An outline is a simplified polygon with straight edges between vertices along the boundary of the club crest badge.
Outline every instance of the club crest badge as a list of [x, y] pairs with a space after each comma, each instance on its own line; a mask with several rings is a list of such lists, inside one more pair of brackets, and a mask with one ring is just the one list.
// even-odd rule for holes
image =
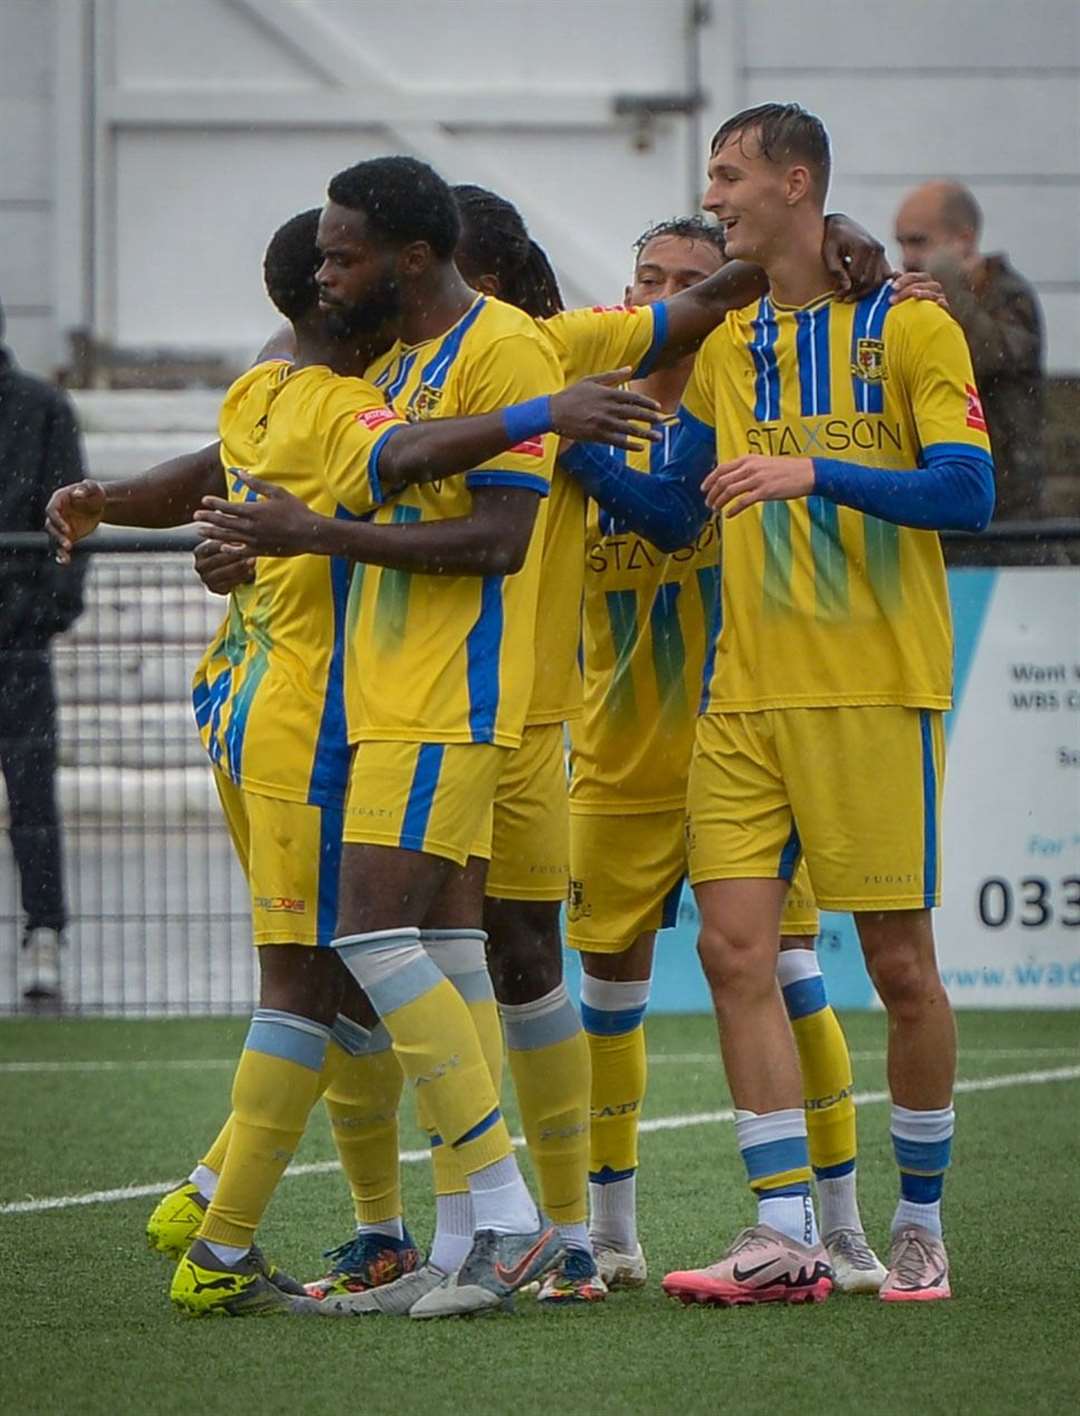
[[410, 422], [424, 421], [437, 415], [439, 405], [442, 395], [443, 389], [422, 383], [410, 401], [407, 412], [407, 417]]
[[856, 341], [855, 355], [851, 370], [853, 375], [867, 383], [882, 383], [887, 377], [885, 362], [885, 341], [871, 338], [861, 338]]
[[592, 908], [585, 900], [584, 884], [581, 880], [571, 879], [569, 885], [567, 907], [567, 916], [569, 920], [574, 922], [592, 916]]

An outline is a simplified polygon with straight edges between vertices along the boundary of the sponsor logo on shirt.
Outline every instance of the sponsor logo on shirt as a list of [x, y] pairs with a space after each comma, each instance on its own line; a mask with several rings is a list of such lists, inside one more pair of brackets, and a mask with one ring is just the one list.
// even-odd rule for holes
[[980, 395], [976, 387], [971, 384], [965, 384], [965, 392], [967, 401], [966, 424], [969, 428], [986, 433], [988, 430]]
[[885, 341], [871, 338], [861, 338], [856, 341], [856, 348], [854, 361], [850, 371], [857, 377], [867, 383], [879, 383], [885, 380], [887, 376], [885, 365]]
[[594, 305], [591, 310], [596, 313], [615, 312], [629, 312], [630, 308], [624, 304], [618, 304], [614, 305]]
[[903, 449], [902, 429], [898, 423], [889, 423], [881, 414], [853, 418], [832, 417], [811, 422], [762, 424], [749, 426], [745, 430], [747, 452], [764, 455], [821, 456], [854, 450], [901, 453]]
[[364, 410], [356, 414], [356, 421], [361, 422], [371, 431], [388, 422], [395, 420], [397, 416], [389, 407]]
[[542, 458], [544, 451], [543, 437], [535, 437], [526, 440], [510, 448], [509, 453]]

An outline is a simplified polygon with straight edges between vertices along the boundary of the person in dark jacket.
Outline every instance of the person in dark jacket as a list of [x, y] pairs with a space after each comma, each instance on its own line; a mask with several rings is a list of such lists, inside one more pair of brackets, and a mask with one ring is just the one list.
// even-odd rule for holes
[[[0, 553], [0, 756], [8, 800], [8, 827], [19, 878], [25, 925], [21, 950], [24, 998], [53, 1003], [61, 998], [60, 946], [67, 919], [55, 778], [57, 762], [56, 700], [50, 655], [51, 639], [71, 625], [81, 612], [85, 557], [71, 570], [58, 568], [48, 551], [7, 551]], [[0, 533], [42, 531], [46, 504], [54, 489], [85, 476], [78, 429], [71, 403], [61, 391], [19, 369], [3, 342], [4, 322], [0, 306]]]
[[951, 309], [966, 335], [997, 472], [995, 522], [1040, 517], [1044, 470], [1043, 383], [1043, 322], [1038, 298], [1032, 286], [1012, 266], [1004, 254], [984, 254], [978, 249], [983, 216], [973, 193], [957, 182], [940, 180], [923, 184], [905, 197], [896, 216], [896, 236], [906, 270], [920, 269], [934, 274], [944, 287]]

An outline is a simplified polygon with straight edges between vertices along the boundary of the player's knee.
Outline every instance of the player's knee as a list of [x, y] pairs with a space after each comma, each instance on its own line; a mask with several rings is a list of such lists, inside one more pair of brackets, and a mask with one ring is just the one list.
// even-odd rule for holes
[[558, 902], [493, 900], [489, 898], [485, 903], [484, 923], [488, 933], [487, 956], [489, 971], [498, 1002], [512, 1005], [532, 1001], [554, 990], [562, 980], [562, 946], [560, 926], [560, 907]]
[[891, 1013], [918, 1014], [931, 1002], [937, 999], [943, 990], [933, 952], [928, 953], [916, 940], [892, 940], [887, 947], [870, 947], [865, 950], [867, 967], [872, 981], [884, 1005]]
[[344, 972], [339, 958], [332, 951], [305, 946], [286, 945], [264, 945], [260, 951], [260, 1007], [292, 1013], [327, 1024], [332, 1023], [340, 1008], [343, 992]]
[[744, 932], [727, 927], [703, 924], [698, 941], [698, 953], [705, 976], [718, 1007], [722, 1007], [726, 1000], [767, 992], [775, 987], [775, 942], [749, 931]]

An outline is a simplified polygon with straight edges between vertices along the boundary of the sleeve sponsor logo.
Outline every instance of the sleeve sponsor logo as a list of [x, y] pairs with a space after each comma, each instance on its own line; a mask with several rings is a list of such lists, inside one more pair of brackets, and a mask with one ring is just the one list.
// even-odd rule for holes
[[542, 437], [535, 437], [521, 442], [508, 449], [510, 453], [518, 455], [542, 458], [544, 454], [544, 443]]
[[970, 428], [984, 433], [988, 432], [986, 420], [980, 396], [976, 387], [971, 384], [965, 384], [965, 391], [967, 402], [966, 425]]
[[630, 307], [623, 304], [618, 304], [614, 305], [594, 305], [591, 312], [598, 313], [614, 312], [631, 313]]
[[397, 416], [388, 406], [361, 411], [356, 414], [356, 421], [361, 422], [370, 430], [374, 430], [388, 422], [396, 421]]

